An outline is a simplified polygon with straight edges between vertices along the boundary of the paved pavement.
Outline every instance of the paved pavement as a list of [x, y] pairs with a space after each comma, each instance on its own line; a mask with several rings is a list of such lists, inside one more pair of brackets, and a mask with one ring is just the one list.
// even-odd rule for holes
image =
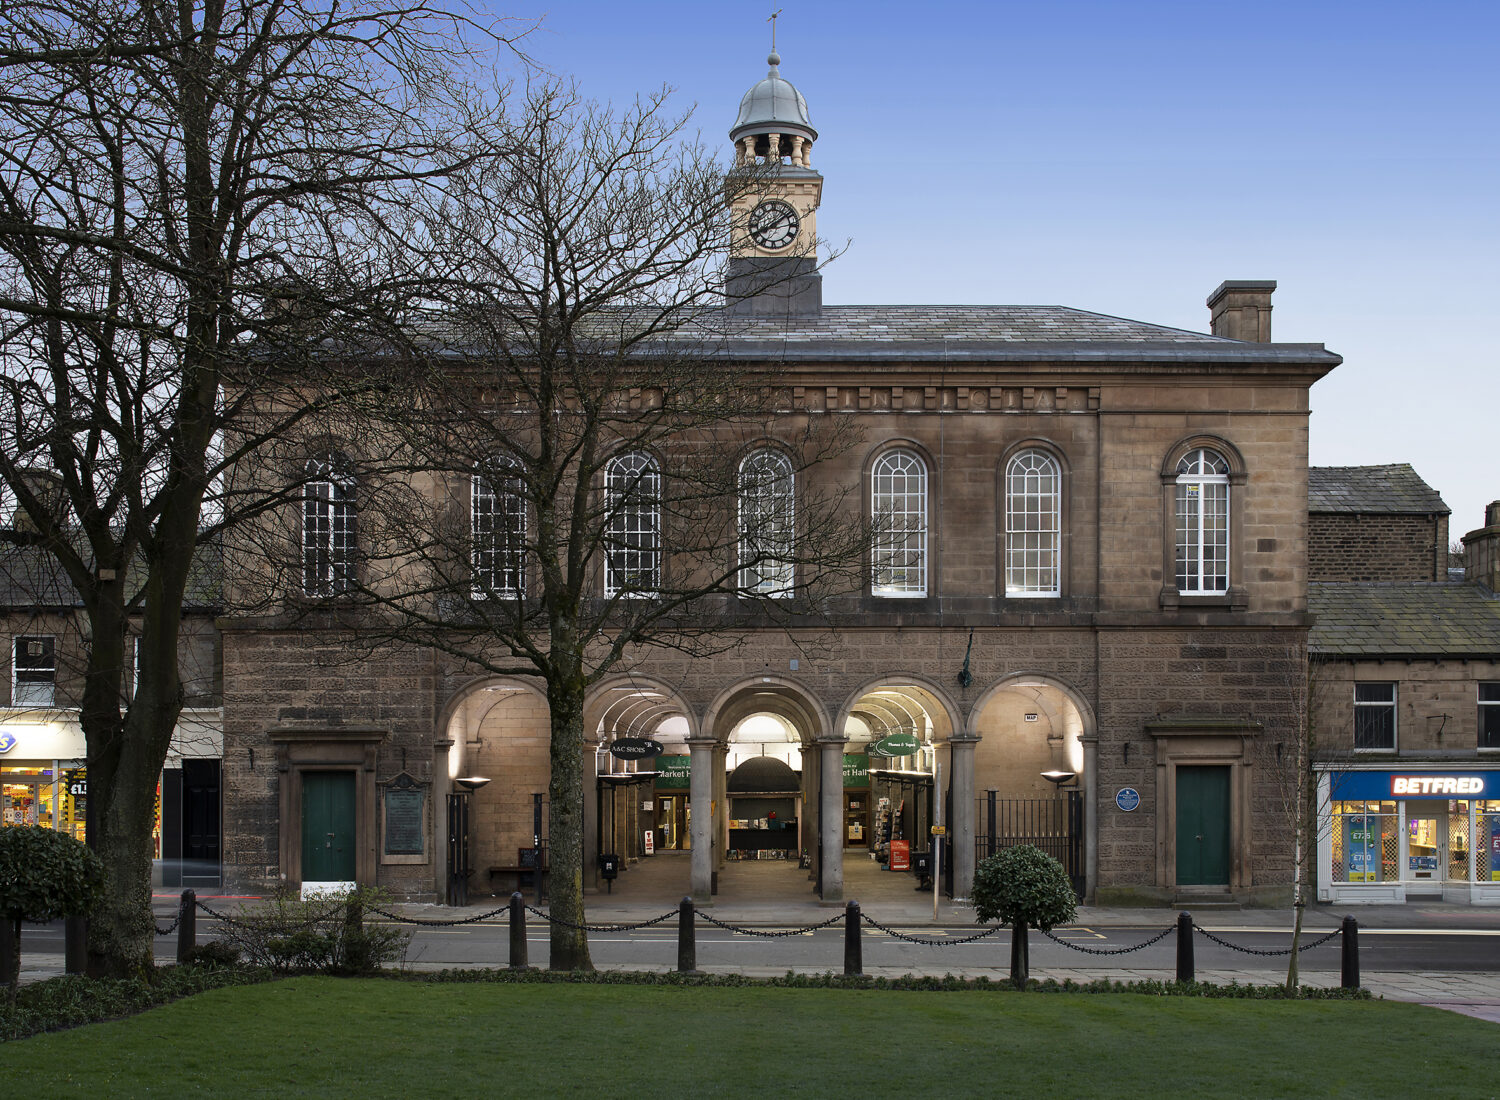
[[[826, 920], [841, 908], [822, 904], [813, 893], [806, 873], [789, 864], [749, 864], [725, 866], [710, 913], [718, 920], [742, 926], [801, 927]], [[912, 890], [912, 879], [851, 860], [846, 869], [846, 897], [858, 900], [864, 913], [883, 923], [905, 929], [975, 927], [974, 911], [967, 903], [940, 898], [935, 907], [931, 893]], [[1436, 902], [1335, 908], [1319, 905], [1308, 908], [1303, 929], [1311, 939], [1338, 928], [1345, 914], [1354, 916], [1361, 928], [1421, 933], [1466, 932], [1500, 936], [1500, 908], [1479, 908]], [[1429, 1005], [1500, 1023], [1500, 972], [1364, 971], [1361, 984], [1379, 997]], [[627, 924], [646, 920], [673, 909], [686, 891], [687, 853], [668, 853], [627, 869], [611, 892], [588, 896], [588, 920], [598, 924]], [[1199, 909], [1193, 915], [1198, 926], [1232, 941], [1235, 931], [1292, 931], [1292, 913], [1286, 909]], [[1177, 909], [1080, 906], [1075, 925], [1082, 928], [1161, 929], [1177, 921]], [[1121, 981], [1173, 979], [1172, 970], [1082, 965], [1031, 969], [1033, 978], [1084, 981], [1102, 978]], [[1260, 961], [1248, 956], [1246, 966], [1232, 969], [1198, 969], [1199, 980], [1221, 984], [1281, 984], [1286, 976], [1284, 959]], [[464, 910], [423, 904], [400, 904], [396, 910], [415, 919], [451, 919], [491, 912], [507, 903], [502, 883], [501, 896], [478, 898]], [[929, 967], [865, 968], [872, 975], [900, 976], [912, 972], [998, 978], [1007, 974], [1005, 966], [955, 969], [940, 964]], [[63, 956], [27, 951], [23, 935], [21, 981], [40, 980], [63, 972]], [[1304, 970], [1300, 979], [1306, 986], [1338, 986], [1339, 971]], [[156, 899], [157, 915], [165, 924], [175, 912], [175, 895], [160, 892]], [[200, 897], [218, 911], [231, 911], [254, 899]], [[706, 971], [730, 970], [751, 975], [777, 976], [787, 968], [705, 967]], [[537, 904], [530, 888], [524, 895], [528, 904]]]

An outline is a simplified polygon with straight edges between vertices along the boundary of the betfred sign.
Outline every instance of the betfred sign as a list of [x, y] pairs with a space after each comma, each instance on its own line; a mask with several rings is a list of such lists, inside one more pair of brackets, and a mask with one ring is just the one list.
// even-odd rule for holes
[[1391, 792], [1394, 797], [1440, 797], [1445, 796], [1464, 797], [1482, 794], [1486, 788], [1483, 776], [1471, 775], [1460, 776], [1446, 775], [1391, 775]]

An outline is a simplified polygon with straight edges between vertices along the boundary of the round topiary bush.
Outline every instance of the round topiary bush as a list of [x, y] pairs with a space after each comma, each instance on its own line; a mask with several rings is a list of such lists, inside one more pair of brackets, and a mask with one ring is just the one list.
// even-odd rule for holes
[[1019, 921], [1046, 931], [1076, 917], [1076, 897], [1067, 873], [1060, 863], [1033, 845], [1017, 845], [1006, 849], [981, 861], [976, 868], [971, 895], [980, 924], [996, 920], [1013, 925]]
[[102, 892], [105, 868], [99, 857], [82, 843], [62, 833], [42, 827], [0, 827], [0, 934], [12, 937], [12, 972], [1, 977], [9, 986], [12, 1001], [19, 978], [20, 935], [21, 921], [44, 922], [67, 916], [84, 915], [91, 911]]
[[1027, 988], [1029, 965], [1027, 926], [1034, 925], [1045, 932], [1076, 917], [1076, 897], [1066, 872], [1060, 863], [1032, 845], [1018, 845], [982, 860], [976, 868], [971, 894], [979, 924], [997, 920], [1012, 925], [1011, 954], [1011, 981], [1019, 991]]

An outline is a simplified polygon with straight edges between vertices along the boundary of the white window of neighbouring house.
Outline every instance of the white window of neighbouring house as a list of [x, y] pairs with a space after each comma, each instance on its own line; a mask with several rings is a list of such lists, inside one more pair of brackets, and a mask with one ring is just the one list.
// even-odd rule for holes
[[1228, 592], [1229, 564], [1229, 467], [1225, 459], [1213, 450], [1197, 449], [1184, 456], [1177, 468], [1176, 493], [1176, 571], [1178, 592], [1185, 595], [1219, 594]]
[[473, 593], [476, 597], [515, 597], [525, 593], [525, 547], [527, 532], [527, 516], [521, 472], [513, 461], [501, 459], [488, 464], [471, 478], [471, 521]]
[[882, 454], [872, 469], [871, 508], [874, 531], [872, 551], [872, 594], [885, 597], [917, 597], [926, 596], [928, 536], [927, 513], [927, 468], [921, 457], [909, 450], [897, 449]]
[[56, 658], [54, 638], [49, 636], [16, 636], [13, 641], [12, 684], [12, 705], [16, 707], [36, 706], [41, 707], [52, 706], [55, 701]]
[[327, 457], [308, 462], [303, 515], [303, 577], [304, 593], [309, 596], [332, 596], [349, 591], [353, 587], [356, 549], [354, 481], [347, 469], [335, 458]]
[[1396, 747], [1396, 684], [1387, 682], [1370, 682], [1354, 684], [1354, 749], [1369, 751], [1394, 751]]
[[1500, 749], [1500, 682], [1478, 683], [1479, 722], [1478, 729], [1478, 747], [1482, 749]]
[[655, 461], [645, 454], [633, 452], [613, 459], [606, 470], [607, 514], [605, 536], [606, 565], [605, 594], [612, 597], [621, 594], [655, 594], [661, 587], [661, 516], [660, 507], [661, 475]]
[[1055, 459], [1043, 451], [1027, 449], [1012, 458], [1006, 469], [1005, 591], [1008, 597], [1045, 597], [1060, 595], [1060, 561], [1061, 471]]
[[791, 594], [794, 583], [793, 563], [795, 508], [795, 479], [791, 461], [786, 455], [772, 448], [760, 448], [744, 458], [739, 469], [739, 527], [741, 572], [739, 583], [742, 589], [760, 595], [782, 596]]

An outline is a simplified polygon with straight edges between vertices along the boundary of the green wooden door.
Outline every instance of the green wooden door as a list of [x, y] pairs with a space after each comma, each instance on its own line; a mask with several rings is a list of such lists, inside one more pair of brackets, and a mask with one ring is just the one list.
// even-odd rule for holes
[[303, 772], [302, 841], [302, 877], [304, 882], [352, 882], [355, 878], [355, 777], [353, 772], [311, 772]]
[[1176, 880], [1178, 885], [1227, 885], [1229, 881], [1229, 835], [1230, 769], [1226, 766], [1179, 766], [1176, 771]]

